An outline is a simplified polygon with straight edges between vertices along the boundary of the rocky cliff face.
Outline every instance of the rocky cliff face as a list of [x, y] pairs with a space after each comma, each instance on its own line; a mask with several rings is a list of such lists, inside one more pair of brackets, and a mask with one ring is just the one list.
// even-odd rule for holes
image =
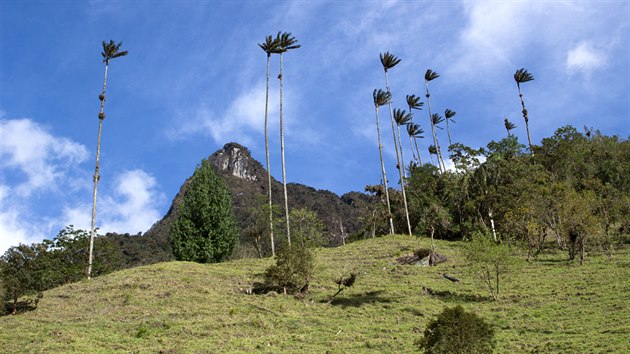
[[[232, 205], [239, 226], [243, 231], [253, 220], [253, 208], [267, 200], [267, 172], [259, 162], [253, 158], [247, 148], [237, 143], [228, 143], [221, 149], [212, 154], [208, 159], [218, 175], [224, 179], [232, 196]], [[361, 193], [353, 192], [340, 197], [329, 191], [319, 190], [299, 184], [291, 183], [287, 185], [290, 209], [297, 208], [306, 208], [316, 211], [320, 219], [325, 223], [330, 245], [338, 245], [341, 241], [341, 232], [342, 226], [346, 235], [356, 232], [360, 229], [359, 219], [363, 209], [374, 201], [371, 197]], [[183, 184], [164, 218], [157, 222], [146, 232], [145, 236], [155, 237], [162, 240], [170, 240], [170, 224], [174, 219], [188, 184], [188, 180]], [[283, 208], [283, 192], [281, 183], [272, 178], [272, 187], [273, 203]]]

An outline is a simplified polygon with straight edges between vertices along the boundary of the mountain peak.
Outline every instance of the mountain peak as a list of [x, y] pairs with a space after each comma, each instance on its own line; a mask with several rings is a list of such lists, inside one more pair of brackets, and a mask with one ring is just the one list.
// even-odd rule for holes
[[224, 145], [222, 149], [220, 149], [211, 155], [208, 160], [220, 171], [223, 171], [234, 176], [247, 181], [258, 181], [260, 178], [259, 171], [262, 167], [258, 161], [254, 160], [251, 156], [251, 154], [247, 148], [235, 142], [231, 142]]

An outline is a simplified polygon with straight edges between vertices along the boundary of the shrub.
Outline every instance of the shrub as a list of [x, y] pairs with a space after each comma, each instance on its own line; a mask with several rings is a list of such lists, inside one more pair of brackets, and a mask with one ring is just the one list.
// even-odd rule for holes
[[314, 265], [314, 259], [308, 248], [303, 246], [298, 243], [292, 243], [291, 245], [284, 243], [277, 252], [276, 259], [276, 264], [269, 267], [265, 273], [265, 282], [268, 286], [277, 288], [287, 293], [294, 293], [305, 292], [308, 288]]
[[452, 308], [445, 308], [437, 317], [428, 324], [424, 332], [424, 337], [417, 342], [418, 346], [427, 353], [432, 354], [449, 353], [447, 354], [472, 353], [492, 353], [495, 344], [494, 337], [494, 329], [480, 317], [474, 313], [465, 311], [460, 305]]
[[472, 239], [467, 246], [465, 251], [465, 255], [468, 261], [472, 263], [472, 268], [476, 271], [480, 278], [487, 286], [494, 300], [498, 300], [500, 279], [505, 276], [513, 262], [507, 245], [493, 242], [490, 235], [479, 233], [474, 233]]

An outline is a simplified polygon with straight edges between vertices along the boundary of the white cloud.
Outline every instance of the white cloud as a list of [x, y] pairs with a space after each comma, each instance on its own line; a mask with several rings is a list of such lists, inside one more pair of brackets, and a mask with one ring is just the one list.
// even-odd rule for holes
[[606, 62], [606, 55], [603, 51], [595, 49], [590, 42], [583, 41], [581, 42], [567, 53], [566, 66], [567, 70], [571, 74], [579, 72], [588, 77], [589, 77], [592, 71], [602, 68]]
[[84, 146], [69, 139], [52, 135], [38, 124], [28, 119], [1, 119], [0, 124], [0, 166], [7, 169], [15, 169], [26, 175], [26, 180], [13, 188], [17, 194], [27, 197], [33, 192], [40, 189], [54, 189], [59, 181], [66, 177], [66, 173], [72, 166], [80, 163], [87, 158], [87, 150]]
[[[252, 132], [259, 134], [264, 134], [265, 83], [259, 83], [252, 88], [242, 93], [233, 100], [222, 115], [215, 114], [213, 109], [207, 104], [203, 104], [193, 113], [193, 117], [186, 123], [176, 128], [168, 136], [173, 139], [177, 139], [194, 134], [208, 135], [218, 144], [223, 144], [232, 141], [248, 144], [251, 140], [250, 136]], [[278, 112], [277, 98], [274, 92], [270, 91], [269, 104], [269, 119], [271, 120]], [[222, 106], [218, 102], [215, 106]]]
[[[113, 193], [104, 195], [97, 200], [97, 208], [96, 225], [99, 229], [99, 233], [103, 234], [109, 232], [127, 232], [133, 234], [146, 231], [162, 216], [158, 207], [164, 200], [164, 196], [156, 190], [157, 184], [155, 178], [144, 171], [137, 169], [123, 172], [116, 177]], [[77, 206], [63, 208], [63, 225], [72, 224], [79, 228], [89, 230], [91, 226], [91, 204], [84, 204]]]
[[[57, 231], [70, 224], [83, 229], [90, 229], [91, 203], [76, 200], [86, 200], [91, 179], [88, 182], [89, 171], [82, 169], [80, 164], [88, 158], [87, 148], [65, 137], [54, 136], [37, 123], [29, 119], [4, 119], [0, 119], [0, 205], [0, 254], [10, 247], [22, 243], [31, 243], [54, 237]], [[139, 169], [120, 172], [115, 179], [113, 185], [99, 184], [97, 224], [101, 229], [101, 233], [110, 231], [135, 233], [146, 230], [162, 216], [158, 208], [165, 198], [157, 189], [156, 179], [146, 172]]]

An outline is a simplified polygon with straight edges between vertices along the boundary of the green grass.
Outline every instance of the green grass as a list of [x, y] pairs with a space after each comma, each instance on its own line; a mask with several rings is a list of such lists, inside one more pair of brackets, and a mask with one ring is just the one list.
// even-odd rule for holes
[[[449, 258], [449, 262], [433, 267], [398, 265], [395, 258], [427, 244], [426, 240], [401, 236], [388, 236], [354, 243], [338, 248], [316, 250], [316, 271], [310, 294], [303, 299], [282, 295], [247, 295], [244, 290], [261, 279], [260, 275], [273, 260], [244, 259], [220, 264], [203, 264], [172, 262], [130, 269], [46, 291], [36, 310], [13, 316], [0, 317], [0, 352], [312, 352], [323, 353], [370, 352], [379, 353], [416, 351], [413, 342], [420, 337], [427, 323], [445, 307], [460, 304], [467, 310], [477, 313], [497, 329], [497, 352], [551, 352], [555, 353], [628, 352], [630, 340], [630, 251], [620, 250], [610, 261], [600, 255], [589, 255], [583, 267], [567, 261], [564, 253], [542, 255], [539, 260], [528, 263], [520, 259], [503, 284], [499, 301], [491, 301], [488, 292], [466, 265], [461, 254], [462, 242], [437, 242], [437, 250]], [[335, 278], [346, 270], [360, 273], [355, 285], [341, 293], [331, 305], [326, 301], [336, 290]], [[443, 278], [443, 272], [462, 279], [460, 283], [453, 283]], [[422, 287], [431, 288], [437, 295], [426, 295]]]

